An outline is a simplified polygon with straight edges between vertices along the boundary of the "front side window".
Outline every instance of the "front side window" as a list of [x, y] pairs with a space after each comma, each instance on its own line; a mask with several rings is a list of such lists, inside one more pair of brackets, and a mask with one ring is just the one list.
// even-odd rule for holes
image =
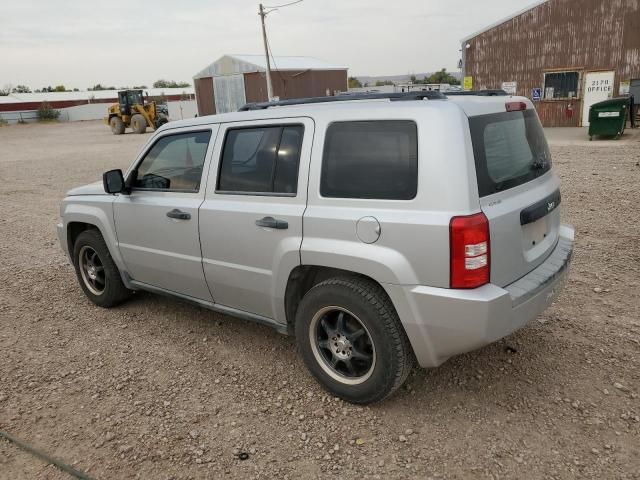
[[148, 152], [138, 167], [136, 179], [133, 183], [133, 188], [142, 189], [181, 191], [189, 191], [194, 192], [199, 190], [208, 145], [212, 131], [199, 131], [165, 136], [159, 139]]
[[321, 195], [327, 197], [398, 200], [408, 200], [416, 197], [418, 178], [418, 158], [417, 127], [413, 121], [367, 121], [335, 122], [327, 128], [323, 157], [321, 183]]
[[570, 99], [578, 97], [579, 77], [579, 72], [554, 72], [545, 74], [545, 80], [544, 93], [545, 99]]
[[221, 192], [269, 193], [292, 195], [297, 193], [298, 172], [300, 153], [304, 130], [302, 125], [287, 125], [232, 129], [228, 130], [224, 145], [217, 188]]

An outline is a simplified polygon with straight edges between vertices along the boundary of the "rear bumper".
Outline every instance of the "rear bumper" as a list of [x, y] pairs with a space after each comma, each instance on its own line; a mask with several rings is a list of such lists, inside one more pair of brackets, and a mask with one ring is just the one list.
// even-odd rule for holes
[[491, 284], [472, 290], [456, 290], [417, 286], [385, 285], [402, 321], [419, 363], [423, 367], [432, 367], [441, 364], [451, 356], [473, 350], [493, 342], [515, 331], [534, 319], [552, 303], [564, 284], [572, 256], [574, 240], [574, 230], [571, 226], [561, 225], [558, 245], [546, 261], [524, 277], [504, 288]]

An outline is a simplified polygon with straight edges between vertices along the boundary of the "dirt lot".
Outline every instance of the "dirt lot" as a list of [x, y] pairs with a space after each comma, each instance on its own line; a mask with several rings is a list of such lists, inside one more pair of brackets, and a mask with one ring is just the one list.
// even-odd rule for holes
[[[100, 122], [0, 127], [0, 353], [0, 427], [100, 479], [142, 478], [161, 479], [214, 478], [317, 478], [333, 474], [342, 478], [640, 478], [640, 191], [640, 134], [619, 142], [562, 141], [562, 132], [552, 132], [555, 167], [563, 181], [564, 217], [577, 228], [577, 248], [570, 281], [557, 303], [529, 327], [490, 347], [452, 359], [436, 370], [415, 370], [404, 388], [390, 400], [368, 408], [356, 407], [328, 396], [309, 375], [296, 354], [293, 340], [263, 327], [148, 294], [140, 294], [121, 308], [105, 311], [90, 304], [78, 286], [72, 269], [60, 250], [55, 233], [59, 202], [68, 188], [99, 179], [105, 169], [126, 166], [150, 135], [114, 137]], [[0, 479], [62, 479], [68, 476], [5, 441], [0, 441]], [[238, 460], [238, 450], [249, 453], [248, 460]]]

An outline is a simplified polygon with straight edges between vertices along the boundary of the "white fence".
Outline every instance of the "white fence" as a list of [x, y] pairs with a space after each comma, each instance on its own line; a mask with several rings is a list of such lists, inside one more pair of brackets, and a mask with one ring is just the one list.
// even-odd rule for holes
[[[104, 118], [109, 104], [105, 103], [94, 103], [58, 109], [60, 112], [59, 121], [68, 122], [94, 120], [99, 120]], [[195, 100], [186, 100], [184, 101], [172, 101], [168, 102], [169, 117], [172, 121], [195, 117], [197, 113], [197, 105]], [[17, 123], [21, 120], [27, 122], [37, 121], [37, 113], [33, 110], [27, 110], [23, 111], [0, 112], [0, 118], [10, 123]]]

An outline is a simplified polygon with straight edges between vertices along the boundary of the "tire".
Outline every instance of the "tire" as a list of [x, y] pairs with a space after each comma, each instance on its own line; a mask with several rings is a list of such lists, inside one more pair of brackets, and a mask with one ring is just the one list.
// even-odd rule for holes
[[146, 132], [147, 124], [145, 118], [140, 114], [134, 114], [131, 118], [131, 127], [134, 132], [138, 134], [142, 134]]
[[[73, 260], [78, 280], [82, 289], [87, 297], [95, 304], [104, 308], [111, 308], [123, 302], [133, 293], [125, 287], [121, 280], [120, 273], [111, 256], [102, 235], [96, 230], [86, 230], [79, 235], [73, 247]], [[93, 270], [90, 265], [94, 266]]]
[[115, 116], [110, 119], [110, 126], [113, 134], [115, 135], [119, 135], [124, 134], [125, 130], [125, 126], [124, 123], [120, 117]]
[[[310, 289], [300, 302], [295, 321], [295, 327], [297, 346], [307, 367], [320, 384], [331, 393], [351, 403], [366, 404], [381, 401], [393, 394], [405, 381], [414, 364], [414, 355], [405, 332], [390, 300], [380, 285], [369, 280], [357, 277], [338, 277], [324, 281]], [[343, 335], [334, 332], [340, 331], [340, 317], [343, 313]], [[331, 366], [337, 357], [344, 359]]]
[[163, 125], [169, 122], [169, 120], [167, 116], [163, 114], [159, 114], [157, 119], [156, 122], [156, 129], [160, 128]]

